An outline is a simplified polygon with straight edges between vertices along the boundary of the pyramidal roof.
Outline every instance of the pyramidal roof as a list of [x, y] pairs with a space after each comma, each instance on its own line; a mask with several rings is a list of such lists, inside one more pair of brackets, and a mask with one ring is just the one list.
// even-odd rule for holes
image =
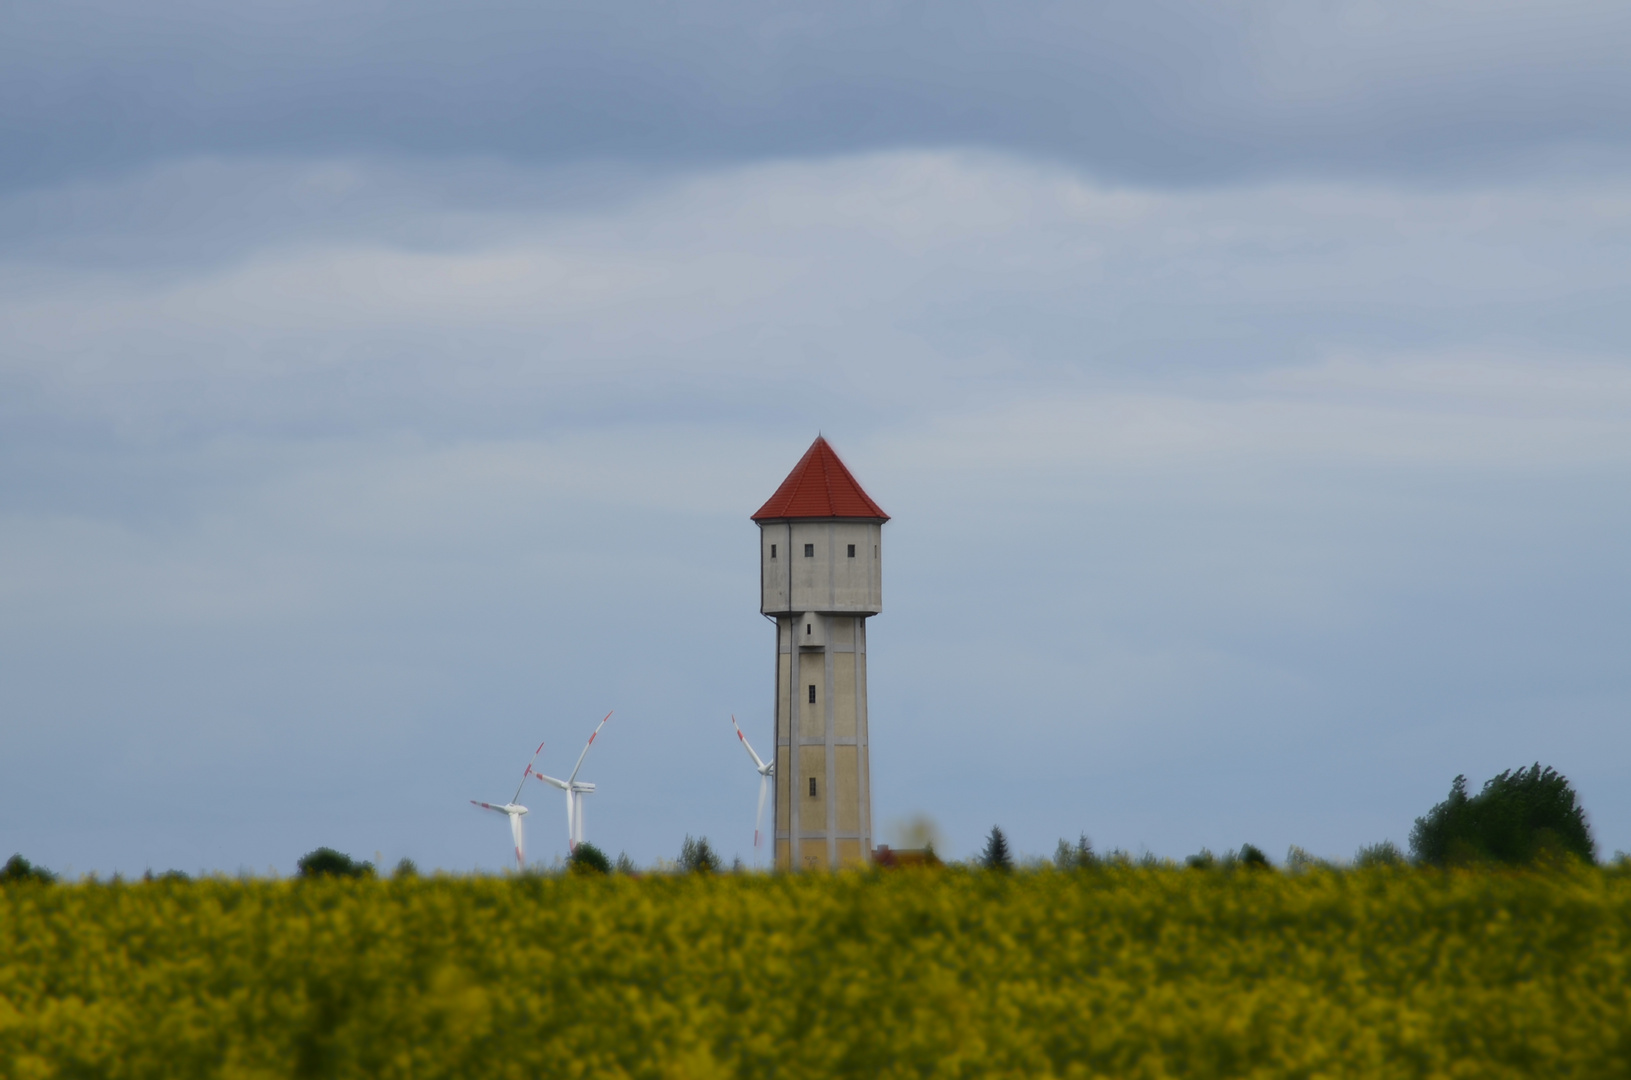
[[756, 521], [802, 518], [860, 518], [886, 521], [889, 517], [866, 493], [823, 437], [818, 436], [804, 455], [771, 497], [751, 518]]

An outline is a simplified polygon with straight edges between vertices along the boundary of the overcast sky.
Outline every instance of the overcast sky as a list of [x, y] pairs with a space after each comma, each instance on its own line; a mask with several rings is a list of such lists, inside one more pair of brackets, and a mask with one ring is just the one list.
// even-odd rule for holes
[[[546, 770], [567, 770], [600, 715], [617, 710], [586, 764], [588, 839], [642, 862], [675, 855], [688, 832], [750, 862], [757, 779], [728, 722], [769, 746], [774, 631], [758, 615], [755, 510], [822, 431], [885, 510], [885, 609], [869, 630], [875, 827], [885, 841], [913, 814], [937, 821], [951, 855], [971, 855], [994, 823], [1035, 856], [1065, 837], [1170, 857], [1255, 843], [1279, 860], [1291, 843], [1334, 858], [1408, 830], [1451, 786], [1540, 760], [1571, 777], [1606, 856], [1631, 843], [1631, 19], [1623, 5], [1559, 2], [957, 4], [17, 3], [0, 11], [0, 846], [62, 871], [288, 871], [314, 846], [462, 871], [505, 866], [507, 830], [466, 800], [507, 800], [540, 738]], [[566, 848], [559, 794], [533, 785], [529, 853], [546, 864]]]

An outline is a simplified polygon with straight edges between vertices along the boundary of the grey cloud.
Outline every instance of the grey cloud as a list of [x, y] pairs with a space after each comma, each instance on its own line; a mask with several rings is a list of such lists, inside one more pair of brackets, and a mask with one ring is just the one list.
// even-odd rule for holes
[[[55, 431], [146, 439], [257, 431], [338, 435], [385, 430], [525, 435], [550, 426], [686, 416], [770, 424], [815, 422], [835, 409], [877, 417], [928, 414], [980, 400], [1277, 370], [1337, 358], [1437, 357], [1451, 351], [1619, 364], [1631, 334], [1625, 311], [1631, 208], [1612, 181], [1454, 193], [1326, 183], [1168, 193], [1085, 184], [1067, 171], [984, 155], [903, 154], [748, 167], [626, 187], [605, 201], [559, 197], [548, 170], [491, 170], [480, 185], [410, 180], [382, 168], [175, 166], [62, 203], [27, 195], [0, 201], [0, 220], [44, 220], [30, 250], [0, 266], [1, 438], [10, 443]], [[204, 225], [142, 261], [184, 203]], [[257, 224], [223, 227], [245, 203], [265, 210]], [[155, 203], [153, 188], [187, 192]]]
[[311, 156], [368, 153], [429, 157], [487, 155], [536, 164], [613, 159], [683, 164], [919, 146], [983, 146], [1055, 158], [1101, 174], [1172, 183], [1317, 172], [1457, 173], [1623, 153], [1631, 130], [1631, 30], [1616, 4], [1331, 4], [1143, 2], [764, 5], [719, 0], [681, 5], [488, 3], [144, 4], [12, 5], [0, 41], [0, 180], [17, 187], [200, 154]]

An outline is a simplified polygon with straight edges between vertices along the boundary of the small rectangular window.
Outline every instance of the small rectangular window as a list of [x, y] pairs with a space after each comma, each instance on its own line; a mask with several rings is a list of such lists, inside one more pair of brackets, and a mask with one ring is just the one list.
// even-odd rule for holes
[[770, 559], [777, 559], [777, 545], [773, 544], [770, 547]]
[[812, 798], [818, 798], [817, 778], [813, 776], [809, 778], [809, 796]]
[[812, 632], [813, 628], [813, 624], [807, 623], [806, 628], [806, 636], [813, 636]]
[[814, 543], [808, 543], [804, 545], [804, 557], [814, 557]]
[[854, 558], [856, 554], [856, 546], [853, 544], [849, 544], [847, 548], [847, 554], [849, 558]]
[[810, 684], [808, 687], [808, 703], [812, 704], [816, 703], [816, 688], [815, 684]]

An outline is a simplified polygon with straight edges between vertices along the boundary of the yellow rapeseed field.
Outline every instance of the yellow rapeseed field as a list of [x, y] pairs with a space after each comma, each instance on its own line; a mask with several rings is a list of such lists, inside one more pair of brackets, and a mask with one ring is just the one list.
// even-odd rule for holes
[[1124, 867], [994, 874], [954, 870], [838, 875], [168, 882], [13, 886], [0, 890], [0, 1072], [6, 1077], [348, 1077], [412, 1078], [675, 1077], [1631, 1077], [1631, 876], [1585, 867], [1529, 872], [1389, 870], [1284, 872]]

